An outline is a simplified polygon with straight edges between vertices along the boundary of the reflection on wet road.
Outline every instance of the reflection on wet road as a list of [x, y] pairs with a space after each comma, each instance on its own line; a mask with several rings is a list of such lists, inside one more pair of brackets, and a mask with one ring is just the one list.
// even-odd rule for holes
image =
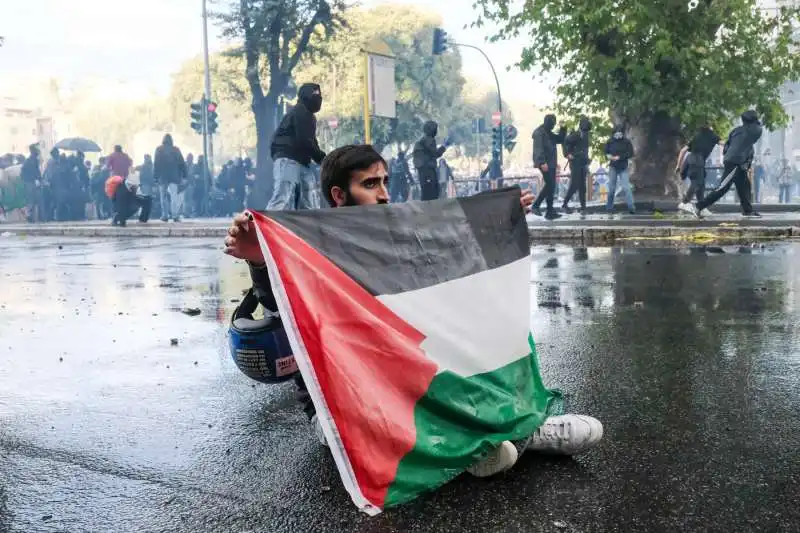
[[536, 247], [532, 253], [532, 322], [546, 381], [567, 391], [569, 410], [595, 415], [606, 424], [606, 440], [596, 451], [572, 461], [525, 456], [509, 474], [484, 482], [464, 477], [425, 498], [372, 519], [360, 515], [349, 501], [327, 452], [316, 444], [294, 399], [291, 385], [270, 387], [248, 381], [230, 361], [225, 344], [225, 324], [248, 282], [245, 267], [220, 254], [216, 240], [95, 241], [3, 238], [0, 247], [0, 532], [267, 532], [598, 531], [796, 531], [800, 513], [795, 503], [800, 491], [800, 435], [796, 413], [800, 412], [800, 341], [797, 334], [800, 245], [740, 246], [680, 249]]

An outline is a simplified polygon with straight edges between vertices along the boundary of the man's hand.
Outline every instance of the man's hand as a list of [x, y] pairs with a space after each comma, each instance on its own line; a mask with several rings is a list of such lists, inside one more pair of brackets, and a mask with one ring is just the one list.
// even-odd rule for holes
[[567, 159], [572, 160], [574, 160], [574, 156], [572, 154], [568, 154], [567, 157]]
[[534, 200], [533, 194], [529, 191], [521, 190], [521, 200], [520, 198], [522, 208], [524, 212], [529, 212], [532, 204]]
[[547, 163], [545, 163], [540, 166], [540, 170], [545, 173], [549, 171], [549, 167]]
[[236, 258], [245, 260], [252, 264], [259, 265], [264, 265], [264, 257], [250, 216], [246, 213], [236, 214], [225, 238], [225, 246], [224, 253]]
[[615, 155], [611, 157], [612, 162], [613, 161], [616, 161], [620, 159], [621, 158], [617, 155]]

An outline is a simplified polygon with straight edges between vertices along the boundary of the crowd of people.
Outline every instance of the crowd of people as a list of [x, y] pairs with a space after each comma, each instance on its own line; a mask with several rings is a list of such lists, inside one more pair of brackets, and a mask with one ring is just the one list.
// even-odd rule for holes
[[[216, 176], [211, 175], [202, 155], [196, 158], [191, 153], [184, 157], [179, 147], [175, 146], [171, 135], [167, 134], [152, 156], [145, 154], [138, 166], [119, 144], [110, 154], [102, 156], [93, 165], [80, 150], [72, 153], [53, 148], [45, 160], [38, 145], [31, 145], [27, 156], [7, 154], [0, 159], [0, 168], [7, 184], [18, 181], [20, 185], [15, 202], [24, 206], [28, 222], [63, 222], [96, 219], [124, 225], [126, 220], [140, 212], [139, 219], [144, 222], [152, 216], [165, 221], [179, 221], [184, 217], [228, 216], [241, 210], [245, 204], [247, 192], [254, 179], [254, 167], [249, 157], [227, 161]], [[12, 187], [5, 187], [0, 194], [0, 217], [12, 206], [11, 195]], [[112, 183], [108, 181], [115, 177], [121, 178]], [[143, 205], [149, 206], [145, 215]]]

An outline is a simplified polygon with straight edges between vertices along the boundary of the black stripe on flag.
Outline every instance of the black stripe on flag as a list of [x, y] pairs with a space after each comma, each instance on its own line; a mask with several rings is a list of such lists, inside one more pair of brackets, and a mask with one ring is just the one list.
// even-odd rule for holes
[[263, 213], [290, 230], [329, 259], [373, 295], [393, 294], [427, 287], [511, 263], [529, 254], [528, 226], [520, 202], [520, 190], [514, 187], [463, 198], [432, 201], [305, 211], [268, 211]]

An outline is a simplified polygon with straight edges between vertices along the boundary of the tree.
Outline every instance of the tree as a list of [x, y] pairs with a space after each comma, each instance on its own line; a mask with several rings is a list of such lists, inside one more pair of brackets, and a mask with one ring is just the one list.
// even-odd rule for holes
[[489, 21], [501, 24], [495, 40], [526, 34], [532, 43], [522, 51], [519, 67], [525, 70], [556, 71], [563, 73], [556, 94], [558, 111], [571, 116], [582, 112], [595, 115], [609, 113], [612, 120], [627, 126], [638, 155], [634, 162], [634, 182], [645, 195], [660, 196], [677, 192], [677, 182], [671, 170], [682, 141], [704, 122], [724, 131], [742, 110], [755, 107], [769, 128], [786, 123], [787, 117], [780, 104], [779, 88], [785, 81], [798, 78], [800, 60], [792, 34], [798, 19], [798, 9], [758, 10], [756, 0], [701, 0], [696, 9], [690, 11], [685, 0], [620, 0], [616, 2], [528, 0], [521, 9], [512, 8], [510, 0], [476, 0], [480, 16], [476, 26]]
[[[421, 136], [422, 124], [430, 119], [439, 121], [443, 133], [456, 115], [453, 103], [459, 100], [465, 81], [461, 74], [461, 56], [456, 52], [436, 57], [432, 55], [433, 29], [441, 24], [441, 18], [431, 12], [404, 5], [382, 5], [370, 10], [350, 9], [346, 17], [348, 31], [340, 32], [324, 45], [325, 60], [309, 59], [298, 68], [298, 79], [314, 80], [320, 83], [325, 100], [320, 116], [322, 133], [341, 142], [362, 142], [364, 129], [363, 116], [363, 48], [366, 43], [379, 38], [389, 46], [396, 57], [395, 79], [396, 83], [397, 120], [373, 118], [371, 126], [372, 142], [380, 150], [389, 144], [408, 145]], [[326, 118], [338, 117], [339, 125], [334, 136], [326, 132]]]
[[[287, 94], [294, 70], [302, 58], [319, 52], [321, 46], [342, 23], [341, 15], [345, 7], [345, 0], [229, 0], [227, 10], [217, 14], [225, 37], [241, 40], [242, 46], [237, 52], [245, 58], [245, 77], [248, 83], [257, 136], [257, 162], [258, 176], [257, 187], [262, 189], [256, 195], [258, 203], [264, 204], [271, 188], [271, 174], [270, 141], [279, 119], [279, 98]], [[265, 87], [261, 78], [266, 74], [269, 80]]]

